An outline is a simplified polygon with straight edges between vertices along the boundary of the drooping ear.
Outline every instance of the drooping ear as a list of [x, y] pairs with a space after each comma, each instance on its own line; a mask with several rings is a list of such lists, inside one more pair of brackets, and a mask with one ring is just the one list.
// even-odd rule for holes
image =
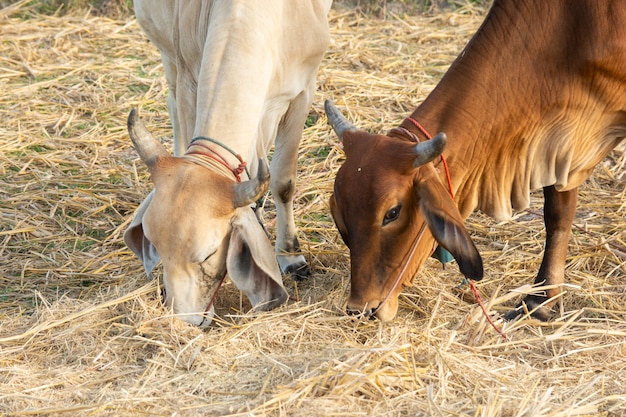
[[140, 259], [144, 266], [147, 275], [152, 278], [151, 272], [157, 264], [160, 258], [153, 244], [148, 240], [144, 234], [142, 225], [143, 221], [143, 216], [150, 204], [154, 195], [154, 190], [152, 190], [145, 200], [140, 204], [130, 225], [124, 233], [124, 241], [127, 245], [136, 255]]
[[250, 207], [242, 207], [237, 210], [232, 222], [232, 231], [227, 256], [227, 270], [228, 274], [239, 290], [246, 294], [254, 308], [260, 310], [269, 310], [276, 307], [285, 302], [288, 296], [287, 292], [283, 285], [282, 278], [274, 250], [268, 239], [266, 234]]
[[450, 252], [457, 262], [462, 273], [467, 279], [480, 280], [483, 276], [483, 265], [481, 256], [463, 224], [461, 216], [454, 202], [447, 191], [440, 182], [433, 180], [427, 180], [419, 183], [416, 187], [422, 213], [433, 236], [438, 243]]

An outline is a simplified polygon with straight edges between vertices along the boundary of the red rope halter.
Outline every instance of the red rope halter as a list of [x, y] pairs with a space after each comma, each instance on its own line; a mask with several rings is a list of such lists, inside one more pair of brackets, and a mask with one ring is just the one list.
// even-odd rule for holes
[[[208, 146], [196, 142], [196, 139], [206, 139], [204, 138], [195, 138], [188, 146], [186, 154], [189, 155], [195, 154], [204, 156], [210, 158], [215, 161], [224, 166], [230, 171], [232, 172], [238, 182], [241, 182], [241, 178], [240, 176], [246, 169], [247, 164], [240, 155], [233, 152], [231, 152], [240, 162], [238, 166], [234, 168], [227, 162], [225, 158], [220, 155], [214, 150]], [[207, 153], [198, 151], [188, 151], [193, 146], [195, 146], [203, 148], [209, 151], [211, 153]], [[220, 144], [223, 147], [228, 150], [226, 147]], [[210, 140], [214, 143], [216, 141]]]

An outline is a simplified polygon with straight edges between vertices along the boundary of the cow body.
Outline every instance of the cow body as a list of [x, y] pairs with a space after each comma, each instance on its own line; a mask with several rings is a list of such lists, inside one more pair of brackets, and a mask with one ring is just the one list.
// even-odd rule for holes
[[[568, 239], [575, 211], [577, 187], [589, 176], [593, 169], [626, 135], [626, 9], [621, 1], [565, 0], [545, 2], [533, 1], [496, 0], [481, 27], [434, 90], [410, 117], [430, 132], [445, 132], [449, 140], [443, 155], [449, 167], [454, 204], [450, 195], [441, 158], [416, 168], [411, 165], [410, 141], [414, 139], [424, 140], [424, 134], [409, 118], [387, 135], [371, 135], [349, 126], [341, 132], [347, 160], [338, 173], [331, 205], [334, 218], [351, 251], [352, 287], [348, 308], [391, 320], [396, 314], [399, 285], [385, 306], [377, 307], [390, 289], [399, 269], [408, 264], [402, 283], [407, 286], [437, 243], [451, 251], [466, 276], [475, 279], [482, 277], [482, 264], [461, 222], [477, 208], [497, 219], [510, 219], [513, 209], [520, 210], [528, 207], [530, 190], [543, 189], [545, 198], [546, 249], [536, 282], [556, 286], [542, 294], [530, 295], [523, 301], [536, 317], [546, 320], [563, 281]], [[429, 227], [410, 262], [406, 258], [417, 231], [425, 221]], [[402, 207], [395, 221], [383, 225], [385, 217], [393, 207]], [[380, 160], [381, 155], [397, 155], [393, 165], [375, 166]], [[370, 206], [367, 214], [357, 208], [367, 200]], [[348, 184], [367, 182], [354, 191]]]
[[[268, 3], [237, 0], [221, 1], [159, 1], [135, 0], [135, 10], [138, 21], [148, 37], [160, 50], [169, 88], [168, 107], [174, 131], [174, 157], [170, 157], [145, 129], [134, 113], [129, 118], [129, 130], [136, 148], [150, 170], [156, 188], [140, 206], [130, 227], [125, 234], [125, 241], [143, 262], [148, 274], [161, 258], [163, 264], [166, 302], [182, 319], [195, 324], [209, 324], [213, 309], [211, 299], [221, 278], [226, 272], [257, 308], [272, 308], [286, 299], [280, 271], [305, 275], [308, 271], [304, 257], [300, 254], [292, 210], [298, 147], [302, 130], [314, 93], [317, 68], [329, 41], [327, 18], [331, 0], [303, 2], [275, 1]], [[249, 206], [263, 191], [269, 179], [263, 161], [273, 144], [275, 148], [270, 171], [269, 187], [276, 198], [277, 237], [274, 251]]]

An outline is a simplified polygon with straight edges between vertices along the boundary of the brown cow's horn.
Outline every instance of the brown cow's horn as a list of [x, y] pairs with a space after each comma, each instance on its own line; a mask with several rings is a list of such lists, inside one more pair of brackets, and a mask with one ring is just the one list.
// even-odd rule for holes
[[129, 135], [137, 152], [146, 165], [150, 168], [154, 163], [158, 157], [165, 156], [169, 156], [169, 154], [165, 147], [156, 139], [151, 134], [146, 128], [139, 118], [138, 113], [136, 109], [132, 109], [128, 117], [127, 124]]
[[447, 142], [447, 136], [442, 132], [431, 139], [417, 144], [414, 149], [417, 155], [413, 163], [413, 167], [416, 168], [425, 165], [443, 153], [445, 147]]
[[264, 159], [259, 159], [259, 166], [257, 176], [249, 180], [234, 185], [234, 207], [243, 207], [251, 204], [258, 200], [266, 191], [268, 189], [270, 176], [269, 169], [267, 164]]
[[329, 124], [330, 124], [337, 135], [343, 141], [343, 133], [347, 130], [356, 130], [356, 128], [350, 121], [346, 119], [343, 115], [336, 107], [331, 100], [327, 99], [324, 105]]

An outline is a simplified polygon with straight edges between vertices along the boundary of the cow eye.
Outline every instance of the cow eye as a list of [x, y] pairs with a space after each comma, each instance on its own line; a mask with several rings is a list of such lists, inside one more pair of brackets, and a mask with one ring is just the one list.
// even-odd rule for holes
[[203, 263], [210, 259], [217, 251], [218, 250], [215, 250], [212, 252], [202, 261], [199, 263]]
[[383, 226], [398, 219], [400, 212], [401, 206], [396, 206], [387, 211], [387, 212], [384, 217], [383, 222]]

